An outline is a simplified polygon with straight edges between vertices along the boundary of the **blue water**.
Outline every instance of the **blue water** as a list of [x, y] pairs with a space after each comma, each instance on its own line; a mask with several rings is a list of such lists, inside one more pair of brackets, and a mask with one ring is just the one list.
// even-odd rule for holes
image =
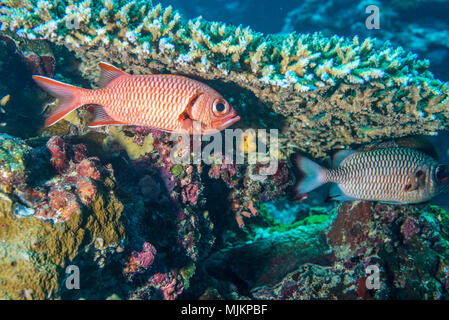
[[[292, 32], [305, 33], [322, 32], [329, 36], [336, 35], [351, 37], [357, 35], [361, 38], [374, 37], [384, 40], [389, 40], [393, 45], [400, 46], [419, 54], [420, 58], [425, 58], [431, 61], [430, 70], [441, 80], [449, 80], [449, 14], [449, 3], [442, 1], [393, 1], [379, 0], [369, 1], [363, 0], [359, 1], [343, 0], [328, 1], [308, 0], [304, 1], [284, 0], [195, 0], [191, 1], [179, 0], [161, 0], [164, 6], [172, 5], [188, 18], [201, 16], [206, 19], [214, 21], [222, 21], [236, 25], [249, 26], [254, 30], [265, 33], [273, 33]], [[365, 12], [368, 5], [375, 5], [379, 8], [380, 18], [380, 29], [366, 29], [365, 22], [369, 15]], [[294, 16], [296, 23], [289, 23]]]

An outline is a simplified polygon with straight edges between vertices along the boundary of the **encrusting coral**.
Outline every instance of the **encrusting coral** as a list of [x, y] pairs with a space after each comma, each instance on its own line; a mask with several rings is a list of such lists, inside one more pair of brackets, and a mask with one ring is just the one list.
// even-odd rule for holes
[[305, 151], [317, 156], [324, 156], [326, 151], [383, 138], [417, 134], [432, 134], [448, 126], [449, 84], [436, 80], [428, 70], [428, 60], [418, 60], [416, 55], [369, 38], [362, 41], [355, 37], [351, 40], [335, 36], [328, 39], [319, 33], [307, 34], [264, 35], [247, 28], [206, 21], [201, 18], [186, 21], [171, 7], [155, 6], [140, 0], [130, 1], [111, 0], [97, 1], [72, 1], [70, 6], [64, 1], [31, 0], [19, 1], [9, 0], [0, 9], [1, 30], [9, 30], [29, 39], [43, 38], [73, 50], [82, 61], [81, 68], [84, 75], [95, 83], [98, 76], [97, 63], [102, 60], [118, 65], [126, 71], [138, 74], [161, 72], [182, 74], [207, 80], [222, 80], [252, 91], [261, 102], [286, 118], [282, 125], [283, 134]]
[[69, 145], [58, 137], [53, 137], [43, 146], [32, 148], [22, 140], [5, 135], [0, 135], [0, 157], [2, 167], [12, 172], [8, 175], [3, 174], [0, 185], [0, 299], [59, 299], [63, 290], [66, 268], [73, 263], [80, 267], [82, 273], [89, 273], [103, 268], [112, 254], [119, 250], [127, 235], [127, 221], [124, 214], [124, 207], [116, 194], [116, 184], [112, 169], [104, 165], [96, 158], [87, 156], [87, 149], [83, 144]]

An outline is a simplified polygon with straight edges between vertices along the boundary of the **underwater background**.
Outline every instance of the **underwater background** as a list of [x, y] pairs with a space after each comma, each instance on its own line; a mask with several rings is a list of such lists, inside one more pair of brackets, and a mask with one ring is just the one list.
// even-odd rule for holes
[[[296, 177], [288, 156], [298, 151], [327, 164], [334, 150], [355, 149], [401, 137], [426, 136], [436, 149], [441, 163], [449, 163], [449, 2], [444, 0], [396, 1], [189, 0], [135, 1], [115, 0], [53, 1], [41, 0], [5, 0], [0, 6], [0, 299], [421, 299], [449, 299], [449, 199], [447, 190], [428, 203], [413, 205], [396, 205], [362, 201], [346, 202], [328, 201], [325, 187], [311, 193], [308, 199], [297, 204], [289, 199]], [[54, 107], [54, 99], [33, 82], [31, 75], [40, 75], [85, 88], [97, 88], [101, 60], [133, 74], [167, 73], [184, 75], [205, 83], [218, 91], [235, 106], [241, 119], [233, 128], [278, 129], [280, 141], [277, 172], [261, 178], [259, 164], [228, 164], [224, 160], [213, 164], [175, 164], [169, 156], [175, 146], [168, 133], [140, 126], [116, 126], [88, 129], [93, 114], [89, 106], [76, 110], [55, 125], [44, 128], [45, 117]], [[243, 144], [245, 152], [258, 149], [250, 136]], [[379, 26], [372, 14], [369, 5], [379, 9]]]

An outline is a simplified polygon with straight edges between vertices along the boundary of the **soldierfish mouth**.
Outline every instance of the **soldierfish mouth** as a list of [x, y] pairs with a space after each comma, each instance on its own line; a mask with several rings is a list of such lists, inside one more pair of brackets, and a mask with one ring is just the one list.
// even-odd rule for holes
[[240, 120], [240, 116], [236, 116], [234, 117], [229, 119], [224, 122], [218, 126], [217, 130], [223, 130], [235, 123], [239, 121]]

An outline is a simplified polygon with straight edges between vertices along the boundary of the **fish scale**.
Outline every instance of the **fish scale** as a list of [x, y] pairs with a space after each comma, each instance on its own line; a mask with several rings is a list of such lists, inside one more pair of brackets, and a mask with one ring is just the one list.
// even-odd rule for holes
[[[196, 85], [187, 86], [184, 81], [174, 78], [176, 76], [168, 76], [173, 80], [171, 85], [166, 75], [150, 75], [146, 76], [140, 76], [126, 77], [119, 79], [109, 87], [91, 93], [88, 99], [102, 105], [107, 106], [106, 112], [113, 118], [125, 124], [136, 124], [153, 127], [160, 127], [170, 131], [179, 128], [179, 116], [183, 111], [189, 100], [197, 91], [200, 86]], [[123, 108], [123, 104], [126, 104], [127, 108]], [[145, 118], [140, 115], [145, 113]], [[148, 95], [149, 99], [145, 99]]]
[[344, 160], [340, 167], [335, 169], [331, 169], [327, 171], [325, 181], [338, 183], [344, 194], [349, 197], [360, 198], [371, 200], [388, 200], [392, 202], [396, 202], [413, 201], [420, 195], [416, 193], [408, 193], [403, 192], [405, 187], [415, 172], [425, 163], [432, 164], [436, 163], [431, 157], [415, 150], [404, 148], [393, 148], [389, 149], [380, 149], [372, 151], [363, 151], [355, 153]]

